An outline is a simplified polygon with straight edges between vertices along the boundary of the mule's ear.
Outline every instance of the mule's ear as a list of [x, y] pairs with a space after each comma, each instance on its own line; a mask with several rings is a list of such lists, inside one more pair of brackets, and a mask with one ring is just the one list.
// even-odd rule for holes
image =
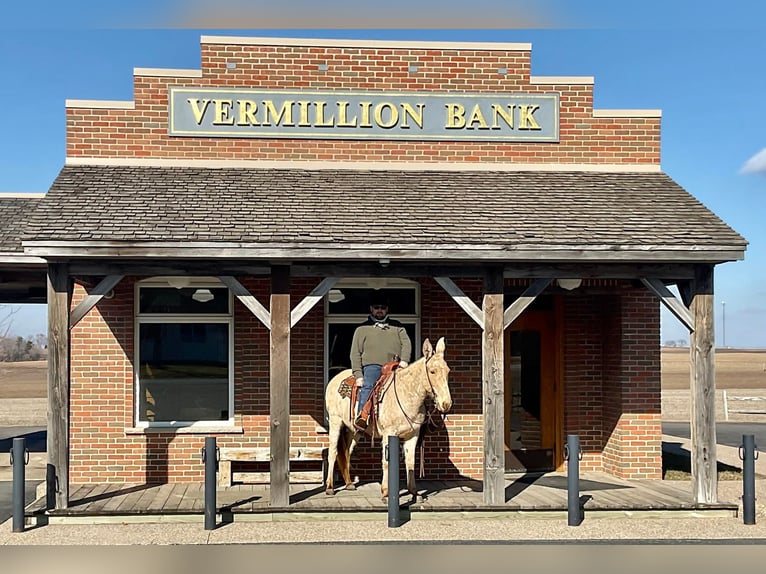
[[424, 358], [429, 358], [433, 353], [433, 349], [429, 339], [427, 338], [426, 338], [423, 344], [422, 350]]
[[443, 355], [445, 350], [446, 344], [444, 337], [442, 337], [437, 341], [436, 352], [437, 354], [441, 354]]

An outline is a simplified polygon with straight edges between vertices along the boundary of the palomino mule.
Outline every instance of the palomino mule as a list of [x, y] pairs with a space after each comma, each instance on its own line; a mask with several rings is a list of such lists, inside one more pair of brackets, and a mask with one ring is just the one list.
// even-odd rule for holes
[[[388, 462], [384, 456], [389, 436], [398, 436], [403, 443], [407, 478], [407, 491], [417, 499], [415, 476], [415, 453], [420, 429], [426, 420], [425, 400], [432, 398], [437, 409], [445, 414], [451, 407], [452, 403], [448, 382], [449, 368], [444, 358], [446, 344], [442, 336], [437, 343], [435, 351], [427, 338], [423, 345], [423, 357], [406, 367], [397, 369], [392, 379], [382, 387], [376, 417], [372, 418], [366, 433], [381, 439], [382, 452], [382, 473], [381, 491], [384, 498], [388, 497]], [[326, 388], [325, 401], [329, 419], [329, 446], [326, 494], [334, 495], [333, 475], [336, 458], [347, 489], [354, 490], [355, 486], [351, 478], [350, 459], [360, 435], [354, 428], [350, 394], [343, 382], [352, 374], [349, 368], [333, 377]]]

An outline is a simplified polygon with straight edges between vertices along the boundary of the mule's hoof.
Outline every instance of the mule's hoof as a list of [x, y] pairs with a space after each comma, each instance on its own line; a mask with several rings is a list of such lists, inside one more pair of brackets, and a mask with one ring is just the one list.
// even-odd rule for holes
[[345, 487], [346, 490], [355, 491], [356, 489], [356, 485], [352, 483], [348, 484]]
[[328, 487], [327, 489], [326, 487], [325, 494], [328, 495], [335, 495], [335, 493], [334, 488], [330, 487]]

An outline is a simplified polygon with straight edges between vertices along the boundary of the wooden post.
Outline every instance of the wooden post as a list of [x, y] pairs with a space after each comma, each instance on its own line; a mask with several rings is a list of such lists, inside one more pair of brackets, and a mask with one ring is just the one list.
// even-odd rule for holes
[[69, 489], [69, 394], [70, 389], [69, 368], [69, 324], [70, 286], [67, 265], [59, 263], [49, 263], [48, 268], [47, 295], [48, 311], [48, 388], [47, 453], [48, 467], [47, 478], [48, 502], [55, 500], [55, 509], [68, 509]]
[[695, 330], [690, 334], [691, 390], [691, 462], [693, 495], [696, 503], [717, 503], [717, 462], [716, 439], [715, 383], [713, 265], [697, 265], [695, 271], [691, 308], [694, 318]]
[[290, 270], [288, 266], [274, 266], [272, 269], [270, 307], [271, 326], [270, 335], [270, 451], [271, 455], [270, 472], [270, 505], [274, 507], [285, 507], [289, 505], [289, 465], [290, 411], [289, 407], [290, 395], [290, 322], [291, 318], [290, 297]]
[[504, 443], [504, 322], [503, 279], [502, 268], [492, 268], [485, 274], [483, 305], [482, 365], [484, 436], [484, 466], [483, 500], [485, 504], [502, 506], [505, 502], [504, 464], [505, 460]]

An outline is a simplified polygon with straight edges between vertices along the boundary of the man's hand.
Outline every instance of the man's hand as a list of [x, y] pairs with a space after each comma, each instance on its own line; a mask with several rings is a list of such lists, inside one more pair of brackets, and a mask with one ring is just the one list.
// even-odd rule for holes
[[404, 368], [408, 366], [408, 362], [403, 360], [402, 359], [399, 363], [399, 367]]
[[358, 387], [362, 387], [364, 384], [364, 379], [361, 377], [360, 377], [356, 379], [356, 386]]

